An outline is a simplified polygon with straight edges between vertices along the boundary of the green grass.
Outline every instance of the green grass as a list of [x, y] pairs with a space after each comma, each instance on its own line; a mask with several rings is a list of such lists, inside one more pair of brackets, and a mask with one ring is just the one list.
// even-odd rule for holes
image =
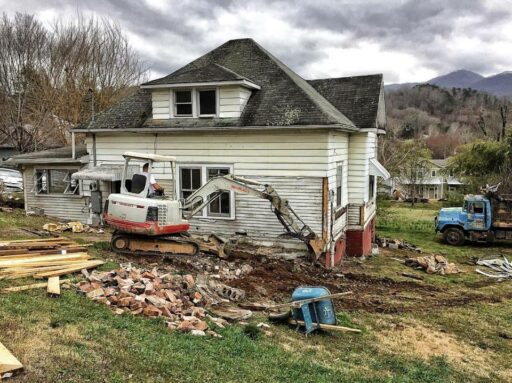
[[[431, 276], [411, 269], [385, 255], [369, 258], [363, 265], [347, 260], [346, 268], [349, 272], [412, 281], [400, 275], [403, 271], [414, 272], [425, 277], [421, 284], [438, 286], [455, 294], [479, 294], [497, 297], [496, 301], [453, 307], [425, 312], [421, 310], [393, 314], [382, 314], [359, 310], [337, 313], [338, 324], [362, 329], [361, 335], [332, 332], [317, 333], [306, 336], [285, 325], [271, 325], [272, 337], [261, 334], [253, 336], [241, 326], [235, 325], [217, 330], [224, 338], [196, 337], [167, 330], [162, 320], [126, 315], [117, 316], [107, 307], [91, 301], [73, 289], [65, 291], [59, 299], [47, 297], [43, 289], [0, 295], [0, 339], [25, 365], [26, 371], [14, 382], [303, 382], [506, 382], [511, 375], [501, 373], [512, 350], [512, 341], [506, 338], [512, 334], [512, 303], [499, 297], [512, 292], [509, 283], [480, 287], [477, 292], [470, 285], [485, 280], [471, 271], [457, 276]], [[460, 262], [472, 255], [480, 255], [498, 249], [511, 253], [507, 248], [451, 248], [438, 241], [431, 230], [413, 231], [394, 230], [389, 225], [384, 229], [379, 223], [378, 234], [405, 239], [422, 247], [428, 252], [445, 252], [450, 259]], [[387, 215], [403, 221], [429, 221], [436, 210], [422, 206], [412, 210], [408, 206], [389, 204]], [[108, 261], [100, 270], [109, 270], [117, 267], [119, 260], [108, 251], [108, 243], [106, 238], [94, 243], [90, 252]], [[10, 222], [7, 227], [39, 227], [48, 220], [0, 213], [0, 222]], [[437, 339], [446, 339], [439, 349], [422, 354], [423, 340], [431, 330]], [[0, 282], [0, 287], [33, 283], [30, 279]], [[266, 319], [260, 313], [250, 321], [255, 324]], [[418, 328], [415, 337], [403, 331]], [[6, 236], [0, 230], [0, 239], [10, 239], [10, 233]], [[368, 299], [389, 299], [385, 296]]]

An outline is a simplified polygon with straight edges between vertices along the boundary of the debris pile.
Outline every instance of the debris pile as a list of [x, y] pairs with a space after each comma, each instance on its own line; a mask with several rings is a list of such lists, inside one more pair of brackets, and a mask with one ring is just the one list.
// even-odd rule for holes
[[27, 277], [42, 278], [48, 278], [55, 277], [93, 268], [104, 263], [103, 261], [93, 259], [87, 252], [87, 248], [75, 242], [62, 237], [54, 238], [5, 241], [0, 242], [0, 279], [14, 279]]
[[51, 233], [55, 232], [59, 232], [70, 231], [74, 233], [92, 233], [103, 234], [105, 230], [101, 229], [97, 229], [87, 225], [83, 225], [80, 221], [73, 221], [66, 223], [47, 223], [43, 225], [43, 230], [47, 231]]
[[[92, 273], [84, 272], [86, 279], [77, 284], [78, 288], [88, 297], [113, 308], [116, 314], [130, 313], [134, 315], [144, 315], [150, 317], [165, 317], [168, 328], [191, 333], [193, 335], [203, 335], [220, 336], [210, 328], [208, 321], [222, 328], [228, 323], [224, 318], [210, 316], [206, 310], [206, 306], [221, 305], [210, 311], [222, 313], [223, 308], [222, 304], [234, 300], [242, 299], [244, 291], [226, 286], [217, 281], [209, 281], [207, 276], [203, 275], [196, 279], [191, 275], [181, 275], [170, 273], [160, 273], [156, 267], [151, 270], [146, 270], [133, 267], [129, 263], [120, 266], [117, 270], [106, 272], [93, 271]], [[227, 319], [236, 319], [231, 310], [241, 311], [235, 308], [225, 308]], [[247, 319], [247, 315], [241, 317]], [[246, 312], [252, 313], [247, 310], [242, 310]]]
[[377, 237], [376, 239], [376, 243], [381, 247], [387, 247], [393, 249], [403, 249], [413, 251], [420, 253], [422, 252], [422, 249], [413, 244], [407, 242], [402, 240], [389, 238]]
[[477, 265], [485, 266], [493, 270], [495, 272], [485, 272], [479, 269], [476, 269], [476, 272], [491, 278], [502, 279], [507, 279], [512, 278], [512, 264], [504, 255], [500, 258], [480, 260], [477, 261]]
[[429, 274], [441, 274], [439, 275], [454, 274], [461, 273], [461, 271], [455, 263], [448, 262], [446, 258], [440, 255], [432, 255], [430, 256], [425, 256], [414, 258], [409, 258], [404, 261], [406, 265], [417, 269], [421, 269], [425, 270]]

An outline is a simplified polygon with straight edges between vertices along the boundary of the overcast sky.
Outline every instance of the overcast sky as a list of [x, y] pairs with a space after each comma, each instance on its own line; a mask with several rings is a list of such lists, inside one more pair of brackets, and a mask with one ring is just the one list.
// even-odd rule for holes
[[376, 73], [384, 73], [385, 83], [421, 81], [462, 68], [488, 75], [512, 69], [512, 0], [353, 0], [349, 1], [319, 0], [287, 1], [251, 0], [187, 0], [183, 1], [171, 0], [0, 0], [1, 9], [9, 14], [16, 12], [32, 13], [48, 24], [57, 18], [72, 19], [79, 13], [111, 18], [120, 24], [132, 45], [146, 61], [151, 70], [150, 79], [167, 74], [230, 39], [252, 37], [306, 79]]

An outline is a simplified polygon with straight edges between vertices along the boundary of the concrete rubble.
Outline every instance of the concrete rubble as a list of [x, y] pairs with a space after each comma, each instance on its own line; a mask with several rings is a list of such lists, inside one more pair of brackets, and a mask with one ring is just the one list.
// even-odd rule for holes
[[402, 240], [381, 237], [377, 237], [375, 241], [378, 245], [380, 247], [394, 249], [401, 249], [413, 251], [420, 253], [422, 252], [422, 249], [413, 244], [407, 242]]
[[429, 256], [425, 256], [414, 258], [409, 258], [404, 261], [406, 265], [417, 269], [421, 269], [425, 270], [429, 274], [441, 274], [439, 275], [454, 274], [461, 273], [462, 272], [459, 268], [455, 263], [448, 262], [446, 258], [440, 255], [433, 255]]
[[[221, 336], [211, 329], [212, 324], [217, 327], [222, 328], [229, 324], [227, 320], [236, 320], [247, 319], [253, 312], [230, 306], [230, 302], [235, 302], [244, 298], [244, 291], [224, 285], [218, 280], [212, 279], [206, 274], [202, 274], [195, 277], [190, 274], [182, 275], [172, 272], [161, 272], [155, 267], [151, 270], [134, 267], [130, 263], [121, 265], [117, 270], [106, 272], [94, 271], [90, 273], [84, 272], [85, 279], [76, 285], [89, 298], [111, 307], [116, 314], [130, 313], [134, 315], [142, 315], [150, 317], [164, 317], [168, 328], [172, 330], [177, 330], [200, 336], [208, 335], [216, 337]], [[210, 311], [216, 316], [209, 315]]]

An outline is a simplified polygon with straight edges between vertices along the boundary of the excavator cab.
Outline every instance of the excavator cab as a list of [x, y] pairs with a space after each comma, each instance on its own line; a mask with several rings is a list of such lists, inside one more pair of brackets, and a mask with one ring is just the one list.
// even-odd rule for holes
[[[173, 180], [174, 178], [174, 166], [177, 158], [170, 156], [165, 156], [153, 154], [147, 154], [132, 152], [126, 152], [123, 156], [125, 160], [124, 168], [121, 186], [121, 194], [136, 196], [147, 198], [150, 194], [150, 182], [149, 175], [151, 174], [154, 162], [169, 162]], [[129, 169], [132, 161], [141, 161], [149, 165], [147, 175], [139, 173], [134, 174], [130, 176]]]

